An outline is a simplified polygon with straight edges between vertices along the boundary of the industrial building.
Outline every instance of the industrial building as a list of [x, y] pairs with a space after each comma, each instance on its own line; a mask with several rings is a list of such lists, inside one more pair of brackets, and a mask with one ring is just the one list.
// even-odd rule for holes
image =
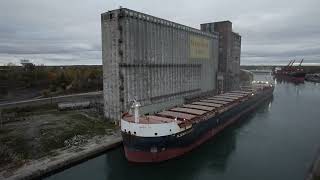
[[219, 92], [223, 92], [238, 89], [240, 84], [239, 80], [240, 68], [241, 43], [241, 36], [238, 34], [232, 31], [232, 23], [229, 21], [220, 21], [222, 22], [205, 23], [200, 25], [202, 31], [213, 33], [219, 33], [219, 59], [218, 88], [217, 86]]
[[132, 101], [137, 99], [142, 105], [141, 109], [142, 113], [153, 113], [180, 104], [184, 103], [186, 98], [194, 97], [217, 93], [218, 66], [220, 53], [219, 50], [219, 33], [215, 31], [203, 31], [149, 15], [124, 8], [114, 10], [101, 14], [102, 36], [102, 42], [104, 105], [104, 109], [105, 117], [114, 120], [119, 120], [122, 114], [128, 111]]

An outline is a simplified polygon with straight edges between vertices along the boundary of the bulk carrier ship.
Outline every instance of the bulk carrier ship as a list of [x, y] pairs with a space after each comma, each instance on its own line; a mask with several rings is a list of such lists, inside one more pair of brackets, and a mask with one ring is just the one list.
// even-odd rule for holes
[[302, 59], [297, 67], [292, 65], [295, 63], [295, 60], [290, 61], [288, 65], [284, 67], [280, 68], [278, 67], [274, 69], [273, 74], [276, 78], [288, 80], [291, 80], [295, 82], [304, 82], [306, 73], [302, 67], [301, 66], [303, 59]]
[[256, 82], [249, 88], [238, 91], [233, 91], [202, 99], [198, 101], [187, 104], [157, 113], [153, 115], [141, 116], [139, 114], [140, 103], [135, 101], [132, 106], [131, 113], [124, 114], [121, 120], [121, 130], [126, 159], [132, 162], [159, 162], [168, 160], [182, 155], [192, 150], [214, 136], [228, 126], [236, 121], [242, 116], [255, 109], [261, 103], [272, 97], [274, 88], [273, 85], [267, 82]]

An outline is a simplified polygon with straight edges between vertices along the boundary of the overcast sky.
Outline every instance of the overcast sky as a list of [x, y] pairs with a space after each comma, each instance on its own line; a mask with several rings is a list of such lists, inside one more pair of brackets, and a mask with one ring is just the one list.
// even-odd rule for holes
[[232, 20], [234, 30], [242, 35], [242, 51], [241, 64], [282, 64], [293, 58], [299, 59], [304, 57], [306, 63], [320, 63], [320, 0], [279, 0], [275, 1], [265, 0], [247, 0], [243, 1], [235, 0], [190, 0], [182, 1], [176, 0], [161, 0], [157, 1], [147, 0], [22, 0], [1, 0], [0, 5], [0, 64], [5, 64], [12, 62], [17, 64], [21, 58], [31, 59], [35, 64], [56, 65], [89, 64], [101, 64], [101, 41], [100, 14], [121, 6], [197, 28], [202, 23], [225, 20]]

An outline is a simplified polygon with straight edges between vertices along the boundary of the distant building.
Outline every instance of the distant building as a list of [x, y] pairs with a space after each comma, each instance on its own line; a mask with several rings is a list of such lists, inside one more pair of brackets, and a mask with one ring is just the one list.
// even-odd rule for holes
[[33, 64], [29, 61], [31, 60], [25, 59], [21, 59], [20, 62], [20, 64], [24, 66], [29, 64]]
[[229, 21], [220, 21], [222, 22], [217, 22], [201, 24], [201, 30], [206, 32], [215, 33], [219, 32], [219, 47], [218, 76], [218, 81], [217, 83], [218, 87], [218, 91], [221, 92], [233, 90], [239, 88], [240, 61], [241, 51], [241, 36], [238, 34], [232, 31], [232, 23]]
[[30, 71], [34, 69], [35, 67], [35, 66], [30, 60], [26, 59], [22, 59], [21, 58], [20, 63], [23, 67], [25, 71]]

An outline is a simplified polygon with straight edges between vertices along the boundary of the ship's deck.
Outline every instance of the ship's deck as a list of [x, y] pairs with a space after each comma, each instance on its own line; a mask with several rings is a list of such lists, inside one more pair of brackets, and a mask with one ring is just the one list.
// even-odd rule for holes
[[[153, 124], [168, 123], [176, 121], [180, 124], [184, 124], [187, 122], [191, 122], [198, 117], [199, 117], [208, 113], [214, 114], [216, 112], [222, 112], [230, 106], [236, 104], [241, 100], [251, 95], [255, 91], [251, 89], [244, 91], [232, 91], [227, 93], [221, 94], [215, 96], [209, 97], [193, 102], [189, 104], [185, 104], [181, 106], [172, 108], [161, 112], [159, 112], [153, 115], [141, 116], [139, 120], [139, 124]], [[128, 115], [122, 118], [129, 122], [134, 122], [134, 115]]]

